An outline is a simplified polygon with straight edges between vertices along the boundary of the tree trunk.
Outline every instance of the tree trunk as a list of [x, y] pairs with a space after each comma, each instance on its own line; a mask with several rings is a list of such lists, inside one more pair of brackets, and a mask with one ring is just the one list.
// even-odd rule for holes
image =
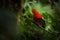
[[[0, 40], [16, 40], [17, 36], [17, 32], [18, 34], [17, 30], [17, 26], [18, 24], [17, 25], [18, 21], [18, 17], [19, 17], [22, 6], [23, 5], [21, 1], [23, 0], [0, 0]], [[22, 5], [21, 6], [21, 4], [22, 4]]]

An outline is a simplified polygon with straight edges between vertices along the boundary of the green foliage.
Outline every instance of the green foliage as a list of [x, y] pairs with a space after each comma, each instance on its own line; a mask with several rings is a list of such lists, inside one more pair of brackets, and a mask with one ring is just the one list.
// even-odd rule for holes
[[[56, 15], [55, 17], [55, 14], [54, 9], [51, 9], [51, 5], [50, 4], [48, 5], [42, 6], [42, 4], [33, 2], [29, 3], [26, 3], [24, 7], [25, 11], [25, 13], [21, 13], [20, 18], [20, 24], [21, 22], [20, 27], [19, 29], [22, 34], [23, 35], [20, 35], [24, 37], [20, 40], [58, 40], [56, 39], [60, 40], [58, 39], [59, 37], [59, 32], [57, 30], [56, 31], [54, 27], [56, 22], [55, 21], [57, 17]], [[41, 15], [42, 13], [43, 19], [44, 21], [45, 19], [46, 24], [45, 29], [44, 29], [37, 27], [38, 26], [33, 23], [34, 22], [33, 19], [33, 14], [31, 10], [33, 8], [35, 8]], [[24, 38], [25, 39], [23, 39], [23, 38]]]

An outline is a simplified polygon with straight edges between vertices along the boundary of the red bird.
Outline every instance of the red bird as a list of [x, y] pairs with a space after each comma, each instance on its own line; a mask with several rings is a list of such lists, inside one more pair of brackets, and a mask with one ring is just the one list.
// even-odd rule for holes
[[37, 10], [33, 8], [32, 11], [33, 15], [34, 13], [33, 19], [35, 23], [36, 24], [40, 27], [46, 28], [45, 27], [45, 22], [42, 18], [42, 15], [38, 13], [40, 12], [37, 12]]

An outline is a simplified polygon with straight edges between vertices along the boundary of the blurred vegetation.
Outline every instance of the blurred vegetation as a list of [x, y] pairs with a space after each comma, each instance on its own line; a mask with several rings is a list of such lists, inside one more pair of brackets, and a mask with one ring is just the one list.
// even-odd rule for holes
[[[21, 0], [21, 6], [19, 6], [19, 5], [17, 6], [17, 4], [15, 5], [14, 4], [12, 5], [13, 7], [9, 6], [9, 8], [11, 8], [11, 9], [14, 8], [15, 11], [15, 7], [18, 12], [18, 13], [21, 13], [19, 14], [19, 18], [18, 19], [19, 19], [19, 22], [20, 24], [19, 23], [17, 29], [18, 29], [18, 32], [19, 34], [17, 35], [17, 40], [60, 40], [60, 0], [57, 1], [57, 0], [53, 0], [53, 2], [54, 4], [52, 4], [52, 1], [49, 0]], [[45, 20], [46, 25], [44, 29], [43, 28], [40, 28], [34, 23], [33, 16], [34, 16], [32, 12], [32, 8], [35, 8], [43, 16], [43, 18]], [[19, 9], [19, 8], [21, 9], [21, 11], [20, 10], [19, 11], [17, 9]], [[20, 7], [18, 8], [18, 7]], [[19, 3], [18, 4], [19, 4]], [[8, 5], [8, 4], [7, 4]]]
[[[20, 32], [20, 35], [21, 37], [20, 37], [21, 38], [20, 40], [60, 40], [60, 34], [59, 33], [60, 33], [60, 20], [59, 19], [60, 19], [60, 16], [59, 15], [60, 13], [59, 11], [60, 11], [60, 9], [59, 9], [59, 2], [56, 2], [57, 6], [55, 7], [53, 9], [51, 8], [51, 4], [49, 3], [49, 0], [46, 0], [46, 1], [45, 0], [37, 0], [35, 1], [33, 0], [33, 1], [30, 1], [28, 2], [27, 1], [24, 3], [24, 8], [23, 8], [24, 12], [22, 11], [22, 13], [20, 14], [20, 26], [19, 26], [19, 32]], [[32, 10], [30, 9], [35, 8], [39, 13], [42, 14], [43, 18], [45, 21], [46, 23], [45, 29], [39, 28], [39, 27], [37, 27], [37, 25], [35, 25], [33, 22], [35, 21], [33, 21], [33, 13], [32, 13]], [[38, 2], [37, 1], [38, 1]]]

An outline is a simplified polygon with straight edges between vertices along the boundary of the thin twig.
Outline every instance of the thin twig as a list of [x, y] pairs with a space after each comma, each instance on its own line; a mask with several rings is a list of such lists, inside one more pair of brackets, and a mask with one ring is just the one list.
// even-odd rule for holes
[[[47, 32], [52, 34], [52, 32], [50, 32], [46, 30], [45, 30], [46, 29], [39, 25], [35, 25], [37, 26], [43, 30], [44, 30]], [[26, 16], [26, 18], [28, 18], [31, 22], [35, 24], [35, 23], [38, 24], [35, 22], [30, 18]]]

